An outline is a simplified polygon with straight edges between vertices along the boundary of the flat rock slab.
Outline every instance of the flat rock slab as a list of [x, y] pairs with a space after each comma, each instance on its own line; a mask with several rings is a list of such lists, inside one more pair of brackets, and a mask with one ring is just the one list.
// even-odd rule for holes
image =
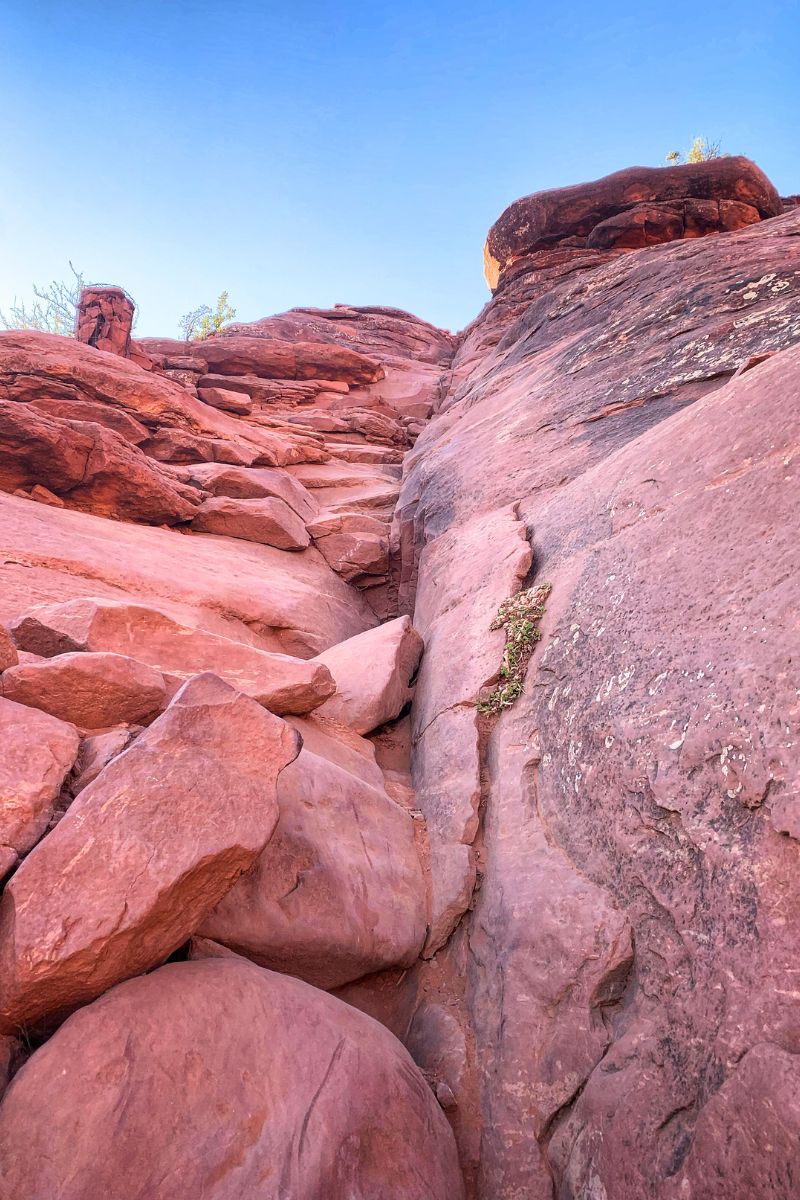
[[192, 522], [192, 528], [198, 531], [242, 539], [276, 547], [285, 550], [302, 550], [310, 544], [310, 537], [303, 522], [285, 502], [274, 496], [243, 500], [220, 496], [205, 501]]
[[13, 851], [15, 856], [29, 851], [46, 829], [65, 778], [75, 762], [79, 747], [79, 736], [75, 727], [45, 713], [0, 697], [0, 847]]
[[0, 906], [0, 1033], [56, 1019], [118, 982], [162, 962], [186, 939], [242, 873], [252, 865], [272, 833], [278, 818], [277, 776], [299, 751], [300, 740], [294, 729], [211, 674], [194, 677], [178, 693], [165, 713], [83, 791], [57, 826], [27, 858], [6, 887]]
[[334, 988], [369, 973], [393, 966], [411, 966], [419, 955], [426, 932], [426, 887], [415, 848], [412, 817], [378, 787], [305, 747], [297, 760], [282, 773], [279, 783], [280, 818], [274, 835], [262, 853], [255, 869], [239, 881], [201, 925], [199, 935], [219, 941], [261, 964], [301, 978], [319, 987]]
[[0, 1111], [0, 1155], [4, 1168], [2, 1200], [86, 1200], [90, 1197], [151, 1197], [160, 1200], [283, 1200], [288, 1197], [306, 1200], [462, 1200], [464, 1194], [452, 1132], [430, 1088], [401, 1044], [378, 1023], [340, 1001], [297, 980], [268, 972], [237, 958], [176, 963], [122, 985], [72, 1017], [17, 1073]]
[[409, 616], [403, 616], [341, 643], [318, 656], [316, 660], [329, 668], [336, 684], [336, 692], [320, 709], [322, 714], [348, 725], [359, 733], [364, 734], [397, 717], [412, 695], [409, 685], [422, 655], [423, 641], [412, 625]]
[[163, 676], [157, 671], [131, 657], [112, 653], [69, 653], [38, 663], [21, 664], [5, 671], [0, 679], [0, 691], [5, 698], [36, 708], [85, 729], [97, 729], [124, 723], [147, 724], [166, 706], [167, 694]]
[[157, 609], [88, 597], [58, 605], [38, 605], [11, 624], [20, 649], [47, 656], [75, 651], [107, 652], [128, 655], [167, 674], [184, 677], [210, 670], [278, 715], [305, 715], [334, 693], [335, 685], [329, 670], [321, 663], [266, 651], [199, 629], [183, 625]]

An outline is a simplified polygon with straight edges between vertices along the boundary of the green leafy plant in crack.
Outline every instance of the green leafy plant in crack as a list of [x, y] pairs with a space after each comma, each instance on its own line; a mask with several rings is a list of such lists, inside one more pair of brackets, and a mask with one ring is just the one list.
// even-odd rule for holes
[[550, 583], [542, 583], [519, 592], [503, 602], [490, 626], [491, 630], [506, 629], [506, 643], [499, 673], [500, 681], [486, 697], [478, 701], [476, 706], [479, 713], [486, 715], [496, 714], [510, 707], [522, 693], [524, 679], [528, 664], [541, 634], [538, 624], [544, 614], [546, 600], [552, 589]]

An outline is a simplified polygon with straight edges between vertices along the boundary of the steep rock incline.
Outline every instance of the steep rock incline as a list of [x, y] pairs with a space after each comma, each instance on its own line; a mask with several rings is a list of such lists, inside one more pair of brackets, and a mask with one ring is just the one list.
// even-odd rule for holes
[[[790, 617], [798, 560], [796, 531], [800, 320], [800, 213], [792, 211], [735, 233], [626, 252], [577, 247], [530, 254], [503, 278], [493, 300], [462, 337], [448, 394], [410, 455], [396, 520], [401, 597], [428, 645], [414, 706], [414, 776], [439, 874], [433, 919], [445, 934], [473, 906], [439, 960], [468, 977], [459, 1020], [475, 1046], [476, 1088], [466, 1072], [456, 1101], [468, 1120], [459, 1137], [483, 1200], [592, 1196], [621, 1200], [700, 1200], [714, 1171], [714, 1200], [740, 1200], [745, 1177], [752, 1197], [790, 1196], [797, 1164], [791, 1136], [800, 1112], [796, 997], [797, 889], [796, 623]], [[475, 706], [498, 676], [505, 634], [491, 628], [500, 601], [520, 587], [552, 584], [522, 695], [509, 708], [482, 716]], [[769, 1063], [780, 1083], [780, 1108], [768, 1103]], [[429, 746], [434, 730], [460, 726]], [[455, 681], [448, 664], [465, 664]]]

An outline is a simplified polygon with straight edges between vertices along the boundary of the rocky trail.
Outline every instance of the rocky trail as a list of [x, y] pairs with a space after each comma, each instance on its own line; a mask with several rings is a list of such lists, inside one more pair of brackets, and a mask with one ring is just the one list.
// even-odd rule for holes
[[191, 342], [132, 337], [133, 303], [121, 288], [85, 289], [73, 339], [27, 331], [0, 333], [0, 1083], [0, 1200], [418, 1200], [790, 1200], [800, 1185], [800, 1084], [797, 530], [800, 367], [800, 212], [745, 158], [644, 169], [515, 201], [490, 230], [484, 253], [492, 300], [458, 336], [391, 308], [298, 309]]

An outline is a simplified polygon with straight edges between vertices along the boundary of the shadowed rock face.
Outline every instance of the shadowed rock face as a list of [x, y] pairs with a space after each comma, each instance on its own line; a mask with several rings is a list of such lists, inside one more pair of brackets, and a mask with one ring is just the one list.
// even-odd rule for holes
[[743, 157], [726, 157], [706, 162], [661, 168], [629, 168], [589, 183], [537, 193], [510, 204], [489, 232], [484, 251], [486, 280], [495, 290], [507, 269], [522, 257], [559, 246], [576, 248], [633, 249], [657, 243], [738, 229], [781, 212], [781, 202], [776, 190], [756, 165]]
[[[517, 201], [488, 235], [494, 298], [457, 339], [393, 308], [302, 309], [227, 329], [202, 344], [150, 339], [114, 353], [43, 334], [0, 334], [0, 490], [0, 560], [0, 702], [9, 751], [0, 767], [0, 1088], [29, 1055], [0, 1105], [0, 1200], [120, 1195], [263, 1200], [460, 1199], [452, 1131], [469, 1200], [795, 1200], [800, 1126], [798, 639], [800, 391], [800, 215], [745, 158], [641, 170]], [[18, 1027], [50, 1038], [31, 1056]]]

